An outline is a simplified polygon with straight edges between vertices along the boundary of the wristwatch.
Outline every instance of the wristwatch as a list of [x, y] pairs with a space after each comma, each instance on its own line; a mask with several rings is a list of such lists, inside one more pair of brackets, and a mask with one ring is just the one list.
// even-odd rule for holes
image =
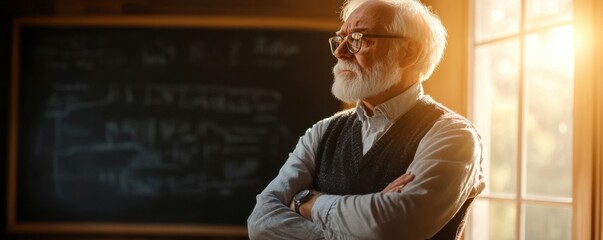
[[299, 209], [302, 203], [306, 202], [312, 194], [312, 193], [310, 190], [306, 189], [307, 190], [303, 190], [296, 194], [293, 199], [296, 213], [300, 214]]

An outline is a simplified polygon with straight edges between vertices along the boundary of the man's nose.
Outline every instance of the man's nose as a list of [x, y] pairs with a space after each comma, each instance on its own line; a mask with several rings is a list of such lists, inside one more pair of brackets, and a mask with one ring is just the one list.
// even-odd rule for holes
[[343, 59], [350, 58], [354, 55], [348, 50], [347, 45], [347, 44], [344, 40], [335, 50], [334, 52], [334, 56], [339, 59]]

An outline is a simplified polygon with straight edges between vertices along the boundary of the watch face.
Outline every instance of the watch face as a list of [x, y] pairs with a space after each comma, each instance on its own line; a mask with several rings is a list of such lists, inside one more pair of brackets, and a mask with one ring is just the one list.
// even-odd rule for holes
[[298, 193], [294, 196], [294, 199], [297, 201], [303, 201], [310, 196], [311, 192], [312, 191], [305, 189], [307, 190], [304, 190]]

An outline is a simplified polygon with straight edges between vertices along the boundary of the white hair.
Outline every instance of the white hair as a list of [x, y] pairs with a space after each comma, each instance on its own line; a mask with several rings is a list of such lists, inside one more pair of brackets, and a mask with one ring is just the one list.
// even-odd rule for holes
[[[392, 23], [386, 25], [386, 30], [391, 34], [398, 34], [417, 41], [421, 47], [415, 68], [420, 74], [421, 81], [425, 81], [429, 78], [440, 61], [443, 55], [446, 45], [446, 30], [437, 15], [434, 14], [431, 9], [416, 0], [375, 0], [386, 3], [393, 7], [396, 14]], [[363, 3], [372, 0], [346, 0], [342, 8], [341, 19], [345, 22], [352, 12], [356, 9]], [[396, 48], [401, 47], [396, 44]]]

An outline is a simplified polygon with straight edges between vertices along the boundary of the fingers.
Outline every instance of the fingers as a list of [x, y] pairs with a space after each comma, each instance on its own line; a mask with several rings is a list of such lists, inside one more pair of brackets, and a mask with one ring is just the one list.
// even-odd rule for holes
[[390, 183], [386, 188], [382, 190], [383, 193], [390, 192], [399, 192], [409, 183], [414, 179], [414, 175], [409, 172], [402, 175]]
[[406, 184], [413, 180], [415, 175], [409, 172], [402, 175], [392, 182], [392, 184], [398, 185], [399, 184]]

